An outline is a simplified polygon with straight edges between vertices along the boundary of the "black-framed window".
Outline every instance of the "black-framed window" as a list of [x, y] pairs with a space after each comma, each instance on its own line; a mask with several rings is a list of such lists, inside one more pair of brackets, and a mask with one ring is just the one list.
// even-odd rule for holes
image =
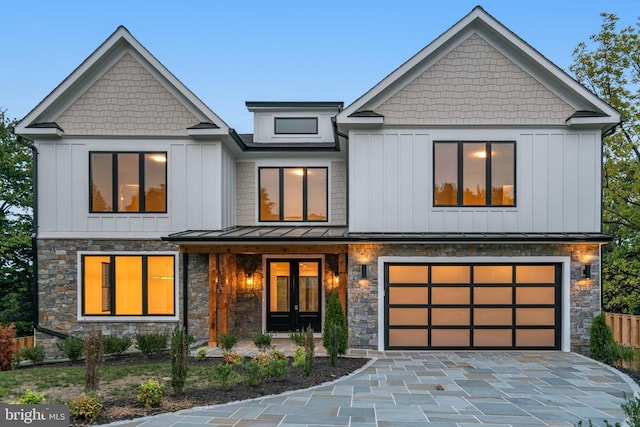
[[90, 176], [89, 180], [90, 192], [90, 212], [112, 212], [163, 213], [167, 211], [167, 152], [90, 152]]
[[276, 117], [274, 120], [274, 134], [318, 134], [318, 117]]
[[175, 257], [171, 255], [82, 255], [82, 315], [87, 316], [173, 316], [175, 312]]
[[328, 221], [328, 169], [324, 167], [260, 167], [259, 172], [259, 221], [291, 222], [298, 221], [310, 222], [315, 221]]
[[433, 171], [434, 206], [516, 206], [515, 160], [515, 142], [479, 141], [434, 141]]

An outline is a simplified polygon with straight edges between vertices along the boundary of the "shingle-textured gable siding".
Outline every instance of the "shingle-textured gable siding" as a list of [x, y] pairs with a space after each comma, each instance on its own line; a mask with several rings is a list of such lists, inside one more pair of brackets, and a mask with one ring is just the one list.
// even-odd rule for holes
[[127, 53], [55, 120], [67, 135], [122, 136], [126, 135], [141, 136], [186, 136], [188, 127], [198, 124], [197, 118], [192, 114], [131, 55]]
[[374, 110], [385, 116], [385, 125], [481, 125], [485, 124], [498, 125], [563, 125], [565, 120], [574, 112], [572, 108], [479, 36], [473, 34], [436, 63]]

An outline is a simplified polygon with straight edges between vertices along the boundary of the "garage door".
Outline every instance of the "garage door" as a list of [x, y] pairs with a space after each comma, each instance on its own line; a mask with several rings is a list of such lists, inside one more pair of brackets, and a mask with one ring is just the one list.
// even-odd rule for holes
[[390, 263], [385, 265], [385, 349], [560, 349], [561, 268], [560, 264], [424, 264]]

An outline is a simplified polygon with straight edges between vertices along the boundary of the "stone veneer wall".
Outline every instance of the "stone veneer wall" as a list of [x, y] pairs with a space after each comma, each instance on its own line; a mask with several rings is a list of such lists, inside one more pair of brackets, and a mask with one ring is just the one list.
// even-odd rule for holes
[[[107, 322], [77, 321], [77, 300], [78, 289], [77, 276], [77, 251], [121, 252], [126, 251], [152, 253], [156, 251], [178, 251], [178, 246], [167, 242], [144, 240], [37, 240], [39, 289], [38, 290], [40, 327], [68, 334], [84, 335], [85, 329], [99, 327], [105, 335], [132, 336], [138, 333], [170, 333], [177, 322], [122, 322], [117, 319]], [[189, 289], [188, 298], [189, 333], [194, 334], [198, 341], [208, 338], [208, 260], [206, 255], [189, 255]], [[60, 340], [48, 334], [36, 331], [36, 343], [44, 345], [46, 354], [48, 358], [61, 356], [55, 344]], [[180, 255], [177, 285], [179, 290], [179, 300], [177, 304], [180, 322], [183, 318], [183, 306], [182, 257]]]
[[[378, 280], [384, 280], [381, 276], [382, 272], [378, 272], [378, 257], [384, 256], [427, 257], [435, 257], [450, 256], [453, 263], [456, 257], [549, 256], [567, 256], [571, 258], [570, 315], [570, 350], [589, 355], [589, 342], [592, 319], [600, 311], [599, 254], [599, 244], [489, 244], [481, 245], [458, 244], [436, 245], [384, 245], [365, 244], [363, 245], [349, 245], [349, 267], [348, 310], [349, 346], [355, 348], [378, 348]], [[588, 256], [592, 267], [592, 280], [581, 280], [583, 261]], [[360, 280], [362, 263], [368, 266], [368, 280]]]

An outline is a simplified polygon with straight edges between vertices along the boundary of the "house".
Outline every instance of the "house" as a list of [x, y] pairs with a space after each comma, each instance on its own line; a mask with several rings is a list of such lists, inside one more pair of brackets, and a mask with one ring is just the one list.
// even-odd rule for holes
[[479, 7], [475, 9], [346, 108], [341, 102], [246, 102], [254, 117], [254, 134], [239, 135], [190, 91], [122, 26], [17, 125], [16, 133], [31, 140], [37, 150], [37, 338], [53, 355], [56, 340], [99, 326], [105, 334], [127, 335], [168, 331], [181, 322], [196, 339], [214, 345], [220, 332], [243, 335], [262, 330], [283, 334], [310, 325], [320, 334], [326, 300], [336, 290], [347, 312], [350, 347], [377, 349], [547, 349], [587, 353], [591, 319], [601, 308], [600, 250], [608, 240], [601, 227], [601, 174], [602, 136], [620, 124], [620, 115]]

